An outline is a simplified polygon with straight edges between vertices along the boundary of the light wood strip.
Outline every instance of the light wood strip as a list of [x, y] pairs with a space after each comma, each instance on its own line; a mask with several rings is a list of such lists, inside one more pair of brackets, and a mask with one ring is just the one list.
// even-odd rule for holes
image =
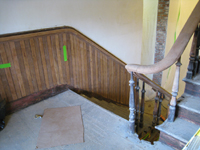
[[32, 77], [31, 77], [29, 64], [27, 58], [27, 54], [25, 49], [25, 45], [23, 40], [20, 41], [20, 42], [22, 54], [24, 62], [25, 70], [29, 85], [30, 91], [32, 93], [34, 93], [33, 85], [31, 81], [32, 81]]
[[[11, 73], [10, 68], [5, 68], [5, 72], [9, 86], [11, 93], [13, 101], [14, 100], [18, 99], [17, 98], [17, 96], [14, 85]], [[5, 64], [10, 62], [8, 61], [6, 53], [4, 47], [3, 43], [1, 43], [0, 46], [0, 55], [2, 59], [2, 63]]]
[[46, 62], [45, 57], [43, 45], [43, 40], [40, 36], [39, 39], [40, 52], [42, 60], [42, 64], [43, 68], [45, 81], [46, 85], [46, 88], [49, 89], [50, 88], [48, 75]]
[[84, 82], [85, 80], [85, 87], [86, 91], [89, 91], [89, 80], [90, 80], [88, 76], [88, 72], [87, 61], [88, 57], [87, 56], [87, 51], [86, 44], [87, 43], [83, 42], [83, 54], [84, 58], [83, 56], [84, 60], [84, 66], [85, 78]]
[[98, 93], [99, 88], [98, 90], [99, 84], [98, 85], [99, 81], [98, 83], [99, 76], [99, 72], [97, 71], [99, 71], [98, 64], [98, 53], [96, 49], [93, 51], [95, 52], [94, 56], [95, 54], [94, 60], [95, 58], [95, 73], [96, 73], [95, 77], [94, 77], [96, 82], [95, 83], [95, 92]]
[[76, 41], [77, 39], [77, 54], [76, 52], [77, 56], [78, 65], [79, 67], [78, 66], [78, 71], [77, 71], [79, 76], [78, 77], [80, 85], [79, 84], [80, 87], [78, 88], [83, 89], [84, 85], [83, 87], [84, 78], [82, 76], [83, 72], [81, 72], [85, 70], [82, 70], [82, 67], [83, 63], [82, 65], [81, 54], [81, 44], [79, 39], [77, 37]]
[[108, 81], [109, 85], [108, 84], [109, 93], [108, 98], [111, 99], [113, 98], [112, 94], [113, 96], [113, 92], [112, 88], [113, 90], [112, 84], [113, 76], [113, 72], [112, 59], [109, 59], [108, 61], [109, 71], [108, 69], [109, 79], [109, 83]]
[[63, 41], [62, 48], [65, 44], [66, 45], [67, 53], [67, 61], [64, 61], [64, 55], [62, 51], [61, 55], [62, 53], [62, 58], [64, 66], [65, 74], [65, 81], [66, 79], [65, 83], [67, 83], [68, 85], [72, 85], [74, 84], [70, 84], [74, 82], [71, 82], [71, 78], [73, 81], [73, 73], [70, 68], [70, 64], [72, 69], [72, 64], [71, 66], [72, 60], [71, 54], [70, 39], [69, 34], [64, 33], [63, 36]]
[[89, 54], [90, 58], [89, 56], [90, 60], [90, 63], [91, 73], [90, 77], [91, 75], [91, 88], [92, 90], [90, 91], [94, 92], [94, 81], [93, 76], [94, 78], [94, 72], [93, 68], [94, 64], [93, 51], [91, 46], [89, 46]]
[[80, 60], [78, 56], [79, 56], [79, 52], [78, 49], [79, 51], [78, 47], [79, 49], [78, 42], [78, 38], [77, 40], [76, 36], [73, 36], [74, 49], [74, 53], [75, 65], [74, 70], [75, 68], [76, 76], [76, 83], [77, 83], [76, 87], [79, 88], [81, 87], [81, 83], [80, 80], [81, 76], [79, 67], [80, 67], [79, 60]]
[[53, 80], [51, 67], [49, 53], [47, 41], [47, 37], [43, 37], [42, 39], [43, 43], [43, 48], [45, 57], [44, 57], [46, 61], [46, 65], [48, 78], [49, 79], [48, 82], [50, 86], [51, 89], [54, 85]]
[[32, 56], [31, 48], [30, 44], [29, 39], [27, 39], [23, 42], [25, 43], [25, 48], [27, 53], [27, 57], [28, 63], [30, 68], [31, 80], [30, 80], [33, 86], [34, 93], [35, 92], [39, 91], [38, 90], [37, 82], [36, 77], [35, 69], [34, 66], [34, 62]]
[[13, 65], [15, 68], [15, 69], [17, 76], [21, 92], [22, 97], [26, 96], [26, 93], [23, 80], [22, 77], [20, 68], [17, 56], [15, 47], [15, 43], [14, 42], [10, 42], [10, 47], [13, 60]]
[[58, 60], [56, 52], [56, 50], [55, 37], [54, 35], [50, 36], [51, 42], [51, 43], [53, 58], [53, 60], [55, 73], [56, 81], [57, 81], [56, 85], [59, 85], [60, 84], [59, 71], [58, 64]]
[[38, 64], [37, 60], [38, 62], [36, 55], [35, 44], [33, 39], [30, 39], [30, 43], [32, 55], [33, 61], [35, 72], [37, 83], [38, 89], [41, 90], [42, 90], [42, 86], [41, 81], [39, 74]]
[[85, 51], [83, 41], [80, 42], [81, 47], [80, 51], [81, 57], [81, 65], [82, 63], [81, 68], [82, 72], [83, 84], [83, 89], [86, 90], [86, 85], [85, 78], [86, 80], [85, 71], [85, 64], [84, 51]]
[[[120, 97], [121, 101], [119, 101], [123, 104], [125, 104], [125, 91], [126, 93], [124, 86], [125, 88], [125, 84], [126, 80], [120, 80], [120, 86], [121, 96]], [[122, 66], [120, 66], [121, 79], [124, 79], [125, 71], [124, 67]]]
[[4, 43], [6, 54], [8, 58], [8, 60], [11, 64], [10, 71], [11, 69], [11, 74], [13, 79], [15, 90], [16, 90], [17, 98], [21, 98], [21, 93], [20, 86], [18, 81], [17, 74], [15, 70], [14, 63], [11, 52], [9, 43], [7, 42], [5, 43]]
[[70, 69], [73, 69], [70, 71], [73, 71], [73, 81], [74, 85], [73, 85], [76, 89], [77, 85], [76, 78], [76, 74], [75, 65], [76, 67], [75, 61], [75, 57], [74, 46], [73, 41], [74, 43], [73, 37], [74, 36], [70, 34], [70, 38], [71, 50], [72, 64], [72, 67], [74, 67]]
[[108, 90], [108, 82], [107, 73], [108, 75], [107, 68], [107, 62], [108, 64], [107, 60], [107, 56], [103, 55], [103, 68], [104, 72], [103, 70], [104, 84], [104, 95], [107, 99], [108, 97], [108, 92], [107, 94]]
[[65, 58], [62, 57], [61, 59], [61, 51], [63, 53], [62, 49], [59, 45], [59, 38], [57, 34], [55, 36], [55, 42], [57, 55], [58, 65], [59, 72], [58, 72], [60, 76], [60, 84], [64, 84], [63, 77], [62, 64], [61, 60]]
[[[2, 83], [2, 78], [0, 78], [0, 95], [2, 99], [7, 99], [6, 94], [4, 90], [3, 81]], [[1, 76], [0, 75], [0, 77], [1, 77]]]
[[34, 37], [35, 50], [36, 54], [37, 62], [39, 71], [39, 75], [42, 87], [43, 90], [48, 89], [46, 87], [44, 73], [42, 63], [42, 59], [44, 58], [41, 57], [40, 50], [39, 41], [37, 37]]
[[54, 58], [53, 54], [52, 50], [53, 52], [52, 48], [50, 36], [47, 36], [47, 41], [48, 47], [49, 57], [50, 61], [51, 71], [53, 81], [53, 85], [56, 86], [57, 84], [57, 77], [56, 79], [57, 76], [55, 68], [56, 68], [54, 64]]
[[27, 95], [28, 95], [32, 92], [30, 92], [30, 88], [28, 82], [27, 75], [26, 77], [25, 65], [23, 59], [22, 51], [21, 48], [20, 41], [16, 41], [15, 44], [16, 52], [19, 64], [19, 67], [21, 71], [22, 79], [23, 81], [26, 94]]
[[[0, 77], [2, 80], [3, 86], [5, 93], [6, 97], [6, 101], [12, 101], [13, 99], [12, 100], [12, 95], [9, 93], [11, 93], [10, 90], [6, 76], [5, 70], [6, 68], [5, 69], [1, 69], [0, 73]], [[2, 59], [0, 54], [0, 64], [3, 64]]]

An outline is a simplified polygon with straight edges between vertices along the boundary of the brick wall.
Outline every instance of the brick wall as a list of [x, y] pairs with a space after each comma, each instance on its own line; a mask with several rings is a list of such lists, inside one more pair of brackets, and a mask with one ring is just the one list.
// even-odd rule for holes
[[[154, 59], [154, 63], [158, 62], [164, 58], [165, 52], [166, 37], [167, 33], [167, 23], [168, 19], [169, 5], [169, 1], [171, 0], [159, 0], [158, 5], [157, 25], [156, 36], [155, 53]], [[153, 75], [153, 82], [154, 80], [157, 84], [161, 85], [162, 76], [162, 72], [158, 73]]]

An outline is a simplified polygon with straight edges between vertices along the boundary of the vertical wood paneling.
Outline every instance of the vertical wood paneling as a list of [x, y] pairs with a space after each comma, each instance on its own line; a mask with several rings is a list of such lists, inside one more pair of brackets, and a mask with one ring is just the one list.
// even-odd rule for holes
[[25, 47], [25, 44], [23, 40], [21, 40], [20, 43], [22, 54], [24, 62], [25, 70], [28, 82], [30, 90], [30, 93], [34, 93], [33, 85], [32, 82], [32, 78], [30, 73], [30, 69], [28, 61], [27, 54]]
[[[72, 66], [71, 47], [69, 33], [65, 34], [63, 34], [63, 45], [61, 46], [66, 45], [67, 49], [67, 53], [68, 61], [65, 61], [66, 62], [62, 61], [64, 62], [64, 66], [66, 66], [65, 69], [66, 67], [65, 71], [66, 69], [66, 73], [65, 73], [67, 78], [66, 79], [66, 83], [70, 85], [74, 85], [73, 82], [73, 75]], [[62, 51], [62, 56], [64, 61], [64, 57], [63, 52]]]
[[[8, 101], [12, 101], [13, 100], [12, 97], [9, 86], [8, 81], [6, 77], [6, 75], [5, 70], [9, 68], [4, 68], [6, 69], [1, 69], [0, 73], [0, 77], [2, 80], [1, 79], [3, 87], [5, 92], [5, 96], [4, 96], [7, 100]], [[3, 64], [2, 57], [2, 53], [0, 50], [0, 64]]]
[[[9, 43], [8, 42], [4, 43], [6, 53], [8, 60], [9, 64], [10, 62], [12, 67], [10, 68], [12, 77], [14, 84], [15, 89], [17, 96], [17, 98], [21, 98], [22, 97], [20, 87], [18, 80], [16, 71], [15, 70], [14, 63], [11, 52]], [[17, 99], [12, 99], [15, 100]]]
[[94, 62], [93, 51], [91, 46], [89, 46], [89, 52], [90, 64], [91, 72], [90, 70], [91, 75], [90, 73], [91, 79], [91, 91], [94, 92], [94, 79], [93, 81], [94, 74], [94, 70], [92, 69], [94, 69], [93, 65], [94, 67]]
[[57, 52], [56, 48], [55, 37], [53, 34], [51, 37], [51, 48], [52, 46], [51, 50], [52, 48], [53, 60], [52, 58], [53, 61], [55, 73], [56, 81], [58, 82], [53, 86], [58, 85], [60, 84], [59, 71], [58, 64], [58, 60], [56, 50]]
[[[46, 62], [47, 73], [48, 77], [49, 81], [48, 79], [49, 87], [52, 88], [54, 84], [53, 82], [52, 73], [50, 61], [49, 51], [48, 50], [47, 37], [44, 36], [42, 39], [43, 49], [42, 49], [41, 50], [41, 56], [43, 52], [44, 54], [45, 57], [42, 57]], [[43, 50], [45, 51], [42, 52], [42, 50]]]
[[25, 92], [26, 92], [25, 96], [30, 95], [31, 91], [30, 93], [30, 88], [28, 82], [27, 76], [26, 75], [25, 66], [23, 58], [22, 49], [20, 43], [20, 41], [16, 41], [15, 44], [16, 52], [19, 64], [19, 67], [21, 71], [22, 79], [24, 84]]
[[[40, 51], [42, 62], [43, 69], [44, 73], [45, 82], [46, 84], [46, 88], [49, 89], [50, 87], [49, 82], [48, 71], [46, 63], [45, 55], [43, 45], [43, 40], [40, 36], [39, 38], [39, 45]], [[38, 83], [40, 79], [39, 80], [39, 76], [37, 79]], [[35, 64], [35, 67], [37, 67], [37, 64]], [[37, 68], [36, 69], [37, 71]]]
[[50, 36], [47, 36], [48, 51], [49, 53], [50, 67], [50, 72], [52, 76], [53, 82], [53, 86], [56, 86], [57, 84], [57, 71], [56, 73], [57, 70], [55, 64], [54, 66], [55, 63], [53, 53], [51, 41]]
[[[13, 101], [14, 100], [18, 99], [17, 98], [17, 95], [15, 89], [13, 81], [10, 70], [10, 68], [6, 68], [5, 71], [6, 76], [9, 86]], [[5, 64], [5, 63], [9, 63], [8, 59], [7, 58], [6, 51], [5, 53], [4, 45], [2, 44], [0, 44], [0, 54], [2, 59], [2, 63]]]
[[[7, 97], [5, 91], [4, 91], [4, 86], [3, 86], [2, 78], [0, 78], [0, 94], [1, 94], [1, 97], [2, 99], [7, 99]], [[1, 76], [0, 76], [1, 77]]]
[[43, 57], [41, 57], [40, 50], [39, 42], [38, 38], [35, 37], [33, 40], [34, 40], [35, 51], [37, 60], [38, 68], [39, 72], [39, 76], [41, 84], [42, 89], [45, 90], [46, 89], [45, 78], [43, 68], [42, 61]]
[[[37, 86], [39, 90], [42, 90], [42, 86], [40, 76], [38, 62], [36, 62], [40, 59], [38, 58], [37, 58], [36, 54], [36, 50], [35, 46], [34, 41], [33, 39], [30, 39], [30, 44], [32, 57], [34, 69], [35, 71], [35, 75], [37, 82]], [[33, 74], [34, 76], [34, 73]]]
[[14, 42], [10, 42], [10, 47], [12, 55], [13, 61], [13, 66], [15, 69], [17, 76], [17, 77], [19, 84], [21, 92], [22, 97], [26, 96], [26, 94], [24, 84], [22, 77], [22, 76], [18, 60], [15, 47], [15, 43]]
[[[82, 90], [97, 94], [104, 97], [121, 104], [128, 105], [129, 87], [129, 73], [124, 69], [125, 64], [117, 59], [102, 48], [75, 30], [67, 29], [64, 31], [57, 30], [57, 32], [53, 31], [45, 31], [36, 33], [32, 33], [25, 35], [23, 35], [21, 39], [16, 35], [15, 40], [12, 35], [12, 40], [8, 40], [0, 43], [0, 63], [11, 63], [11, 68], [4, 69], [0, 70], [0, 94], [9, 101], [13, 101], [42, 90], [46, 90], [61, 84], [67, 84], [79, 89]], [[68, 60], [64, 62], [63, 47], [65, 44], [67, 48], [67, 56]]]
[[37, 74], [35, 72], [34, 63], [33, 59], [30, 45], [29, 40], [26, 40], [24, 41], [25, 45], [25, 49], [27, 53], [26, 57], [27, 55], [27, 61], [29, 62], [27, 62], [29, 65], [30, 70], [31, 80], [30, 80], [33, 86], [33, 91], [36, 92], [38, 91], [38, 87], [36, 78]]
[[62, 65], [61, 61], [63, 60], [63, 56], [61, 59], [61, 54], [60, 54], [62, 49], [61, 48], [59, 44], [59, 39], [58, 35], [55, 35], [55, 46], [57, 57], [57, 61], [59, 72], [58, 70], [60, 81], [59, 83], [62, 84], [64, 83], [63, 76]]

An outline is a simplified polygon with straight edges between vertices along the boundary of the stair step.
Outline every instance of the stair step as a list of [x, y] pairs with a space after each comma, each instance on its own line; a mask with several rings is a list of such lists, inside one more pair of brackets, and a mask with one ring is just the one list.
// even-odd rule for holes
[[183, 80], [186, 84], [185, 88], [185, 92], [183, 92], [194, 96], [200, 97], [200, 74], [198, 75], [192, 79], [190, 79], [184, 78]]
[[196, 124], [200, 125], [200, 98], [198, 97], [192, 96], [188, 94], [183, 94], [183, 96], [179, 98], [179, 100], [182, 99], [178, 105], [177, 116], [181, 118], [184, 118], [191, 121]]
[[161, 132], [159, 141], [160, 141], [166, 144], [178, 149], [182, 149], [184, 146], [190, 139], [195, 133], [199, 128], [200, 126], [192, 123], [186, 120], [180, 118], [176, 118], [174, 122], [167, 122], [167, 120], [162, 124], [158, 126], [156, 126], [156, 129], [160, 130], [160, 132]]

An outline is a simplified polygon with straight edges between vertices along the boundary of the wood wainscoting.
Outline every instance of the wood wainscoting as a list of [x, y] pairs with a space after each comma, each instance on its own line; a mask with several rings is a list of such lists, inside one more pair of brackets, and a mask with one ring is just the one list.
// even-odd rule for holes
[[[13, 105], [9, 111], [13, 112], [17, 109], [25, 107], [23, 104], [27, 97], [42, 91], [48, 90], [58, 86], [67, 85], [70, 87], [98, 95], [117, 103], [124, 105], [128, 105], [129, 101], [129, 74], [125, 68], [125, 63], [120, 60], [100, 46], [76, 30], [70, 27], [63, 27], [57, 28], [27, 32], [16, 34], [0, 36], [0, 64], [12, 63], [10, 68], [0, 69], [0, 93], [7, 101], [8, 106]], [[67, 61], [64, 61], [63, 47], [65, 44], [67, 48]], [[16, 102], [17, 100], [18, 107], [13, 106]], [[32, 103], [37, 100], [33, 98]], [[20, 105], [20, 101], [22, 101], [22, 105]]]

